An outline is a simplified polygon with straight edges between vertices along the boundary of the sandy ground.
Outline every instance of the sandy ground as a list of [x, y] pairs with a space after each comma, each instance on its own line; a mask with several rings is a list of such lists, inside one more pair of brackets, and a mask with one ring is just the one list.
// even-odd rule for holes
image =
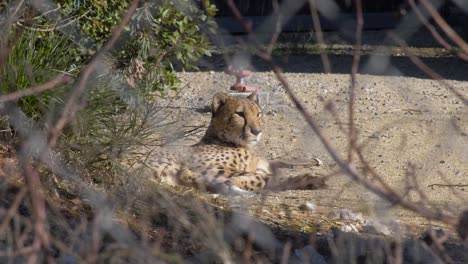
[[[409, 77], [369, 75], [363, 74], [358, 76], [356, 89], [355, 118], [359, 144], [366, 160], [387, 184], [403, 195], [410, 187], [420, 189], [434, 207], [456, 215], [468, 205], [468, 110], [462, 101], [443, 84], [435, 80]], [[347, 207], [355, 212], [361, 212], [367, 217], [400, 221], [408, 226], [423, 227], [430, 223], [409, 212], [389, 205], [373, 194], [354, 183], [346, 176], [339, 174], [330, 178], [326, 189], [307, 191], [291, 191], [268, 194], [262, 197], [232, 199], [234, 204], [248, 204], [247, 211], [258, 211], [258, 206], [265, 208], [259, 217], [280, 225], [289, 223], [280, 216], [290, 209], [297, 210], [307, 203], [316, 205], [318, 209], [311, 213], [301, 214], [295, 223], [299, 225], [311, 218], [326, 218], [331, 211]], [[337, 167], [319, 141], [294, 107], [272, 73], [261, 70], [254, 73], [246, 82], [250, 85], [258, 87], [270, 98], [263, 101], [264, 121], [263, 141], [258, 147], [258, 153], [271, 159], [300, 159], [317, 157], [324, 161], [322, 168], [285, 171], [286, 177], [309, 171], [317, 175], [328, 175], [337, 171]], [[331, 144], [342, 157], [346, 159], [348, 147], [348, 110], [350, 78], [349, 74], [322, 74], [307, 70], [300, 72], [292, 59], [297, 58], [305, 69], [317, 68], [320, 63], [319, 57], [290, 56], [285, 68], [285, 75], [292, 88], [315, 119]], [[207, 125], [210, 117], [208, 110], [213, 93], [226, 91], [233, 82], [233, 78], [219, 71], [203, 71], [197, 72], [187, 72], [178, 74], [187, 88], [180, 93], [181, 98], [172, 103], [179, 112], [179, 120], [186, 127]], [[463, 79], [467, 65], [453, 58], [448, 65], [446, 59], [434, 60], [433, 69], [441, 69], [447, 73], [452, 72], [448, 79]], [[468, 98], [468, 81], [450, 80], [446, 83]], [[406, 60], [407, 66], [403, 67], [410, 76], [424, 76]], [[194, 143], [202, 136], [204, 128], [186, 139], [186, 144]], [[409, 191], [408, 197], [416, 202], [422, 198], [413, 191]], [[337, 114], [339, 121], [326, 109], [326, 105], [331, 105]], [[357, 170], [363, 169], [361, 163], [354, 163]], [[391, 62], [387, 68], [398, 69]], [[267, 66], [253, 64], [257, 69]], [[332, 63], [340, 59], [335, 57]]]

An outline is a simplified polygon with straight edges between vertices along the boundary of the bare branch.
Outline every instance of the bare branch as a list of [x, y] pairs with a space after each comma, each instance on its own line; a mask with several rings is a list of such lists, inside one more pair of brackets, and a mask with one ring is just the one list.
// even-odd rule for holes
[[[49, 234], [47, 230], [47, 222], [45, 200], [42, 186], [38, 172], [34, 169], [32, 169], [28, 163], [29, 159], [22, 157], [21, 160], [22, 165], [26, 182], [29, 190], [32, 208], [34, 219], [34, 226], [35, 236], [34, 240], [33, 245], [38, 251], [42, 248], [45, 252], [48, 258], [49, 263], [54, 263], [53, 259], [50, 255], [50, 241]], [[31, 261], [38, 258], [36, 256], [31, 256]]]
[[405, 41], [398, 37], [395, 33], [391, 32], [389, 32], [389, 36], [403, 48], [408, 55], [411, 61], [422, 71], [432, 78], [439, 81], [442, 84], [446, 87], [454, 94], [466, 105], [468, 105], [468, 98], [465, 98], [464, 95], [459, 92], [452, 86], [441, 76], [424, 63], [424, 62], [417, 57], [409, 50], [408, 46]]
[[[410, 4], [416, 15], [425, 26], [431, 33], [436, 40], [445, 48], [449, 50], [453, 48], [437, 31], [435, 27], [431, 25], [423, 15], [418, 7], [415, 3], [414, 0], [408, 0]], [[457, 52], [457, 56], [458, 56], [462, 59], [468, 61], [468, 55], [461, 52]]]
[[[1, 40], [0, 38], [0, 67], [4, 67], [3, 66], [7, 61], [7, 59], [11, 50], [11, 47], [9, 46], [10, 42], [9, 36], [10, 36], [9, 32], [11, 28], [17, 14], [22, 6], [23, 6], [24, 2], [25, 1], [21, 0], [16, 2], [15, 1], [15, 6], [11, 9], [12, 11], [8, 16], [5, 21], [3, 25], [1, 25], [4, 31], [2, 38]], [[4, 9], [8, 10], [8, 6]]]
[[455, 42], [462, 50], [465, 54], [467, 57], [468, 55], [468, 44], [453, 30], [429, 1], [425, 0], [420, 0], [421, 3], [431, 15], [432, 17], [439, 26], [451, 40]]
[[312, 16], [313, 24], [316, 37], [320, 52], [320, 54], [324, 68], [324, 72], [326, 73], [330, 73], [331, 71], [331, 66], [326, 52], [324, 49], [325, 46], [321, 27], [320, 22], [320, 21], [317, 10], [317, 5], [316, 0], [309, 0], [310, 11]]
[[[17, 23], [18, 26], [26, 28], [29, 30], [34, 31], [45, 32], [49, 32], [53, 31], [60, 30], [70, 25], [71, 25], [80, 19], [86, 16], [92, 10], [87, 10], [86, 12], [79, 16], [75, 18], [69, 18], [67, 22], [60, 25], [56, 24], [49, 28], [45, 28], [31, 27], [24, 25], [19, 20]], [[58, 9], [51, 10], [33, 19], [36, 19], [43, 16], [47, 13], [58, 10], [60, 8], [56, 8]]]
[[69, 82], [73, 79], [70, 75], [64, 74], [60, 74], [62, 75], [57, 76], [50, 80], [42, 84], [32, 87], [14, 92], [6, 95], [0, 96], [0, 103], [2, 103], [10, 101], [14, 101], [22, 97], [40, 93], [45, 91], [50, 90], [56, 87]]
[[4, 232], [6, 228], [7, 228], [10, 221], [13, 217], [21, 203], [24, 198], [27, 191], [27, 189], [23, 187], [22, 187], [18, 193], [17, 193], [15, 198], [12, 204], [8, 210], [2, 221], [0, 225], [0, 234]]
[[267, 47], [267, 51], [270, 55], [271, 54], [273, 50], [279, 36], [282, 30], [282, 15], [280, 11], [279, 13], [278, 1], [276, 0], [274, 2], [273, 0], [274, 14], [276, 16], [275, 29], [275, 30], [272, 36], [269, 44]]
[[429, 187], [457, 187], [468, 187], [468, 184], [442, 184], [434, 183], [436, 184], [431, 184], [426, 187]]
[[354, 150], [357, 139], [356, 131], [354, 121], [354, 112], [356, 79], [356, 75], [358, 71], [359, 67], [360, 58], [361, 42], [363, 23], [362, 4], [361, 0], [356, 0], [356, 15], [357, 19], [356, 32], [355, 36], [356, 42], [353, 53], [353, 62], [351, 70], [351, 84], [349, 92], [349, 102], [348, 106], [349, 116], [349, 141], [348, 158], [348, 162], [352, 162], [352, 154]]

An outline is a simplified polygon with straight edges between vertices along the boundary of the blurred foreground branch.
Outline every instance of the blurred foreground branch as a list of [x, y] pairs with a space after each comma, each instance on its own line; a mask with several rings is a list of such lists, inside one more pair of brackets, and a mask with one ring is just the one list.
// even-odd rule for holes
[[468, 56], [468, 45], [452, 28], [442, 17], [439, 13], [434, 7], [428, 0], [420, 0], [421, 3], [429, 13], [430, 13], [432, 17], [438, 25], [450, 39], [458, 45], [458, 46], [463, 52], [465, 56]]
[[465, 105], [468, 105], [468, 99], [464, 95], [459, 92], [451, 85], [440, 75], [437, 73], [411, 52], [408, 48], [408, 46], [405, 41], [392, 32], [389, 32], [389, 36], [404, 49], [405, 49], [411, 61], [423, 72], [429, 76], [433, 79], [439, 81], [461, 100]]
[[34, 235], [33, 248], [35, 252], [28, 258], [28, 263], [38, 263], [39, 258], [39, 254], [42, 250], [47, 257], [48, 263], [55, 263], [51, 255], [50, 235], [48, 231], [47, 223], [45, 199], [43, 191], [44, 191], [40, 179], [39, 173], [29, 165], [29, 159], [23, 157], [21, 160], [24, 175], [27, 185], [29, 191], [33, 214]]
[[19, 90], [15, 92], [0, 96], [0, 103], [4, 103], [10, 101], [14, 101], [22, 97], [26, 96], [33, 95], [49, 90], [53, 89], [58, 86], [68, 83], [74, 79], [69, 75], [65, 74], [60, 74], [62, 75], [57, 76], [50, 80], [42, 84], [36, 86], [21, 90]]

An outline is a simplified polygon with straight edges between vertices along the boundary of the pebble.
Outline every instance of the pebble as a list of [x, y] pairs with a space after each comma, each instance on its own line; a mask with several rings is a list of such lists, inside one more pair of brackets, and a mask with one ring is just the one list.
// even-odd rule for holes
[[359, 231], [356, 225], [350, 223], [345, 225], [340, 228], [343, 232], [359, 232]]
[[369, 137], [375, 139], [379, 139], [381, 136], [382, 135], [378, 132], [375, 132]]
[[309, 202], [306, 202], [306, 203], [299, 206], [299, 209], [304, 211], [308, 211], [315, 212], [317, 209], [317, 205], [314, 204]]
[[339, 209], [333, 212], [333, 217], [337, 219], [351, 220], [356, 221], [363, 221], [363, 218], [362, 213], [356, 213], [350, 210], [351, 209]]

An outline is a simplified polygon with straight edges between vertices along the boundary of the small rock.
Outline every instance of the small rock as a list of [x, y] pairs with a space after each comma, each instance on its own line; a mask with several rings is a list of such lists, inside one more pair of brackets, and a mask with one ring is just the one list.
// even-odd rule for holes
[[292, 129], [292, 132], [296, 134], [301, 134], [303, 131], [299, 129]]
[[299, 206], [299, 209], [304, 211], [308, 211], [315, 212], [317, 208], [318, 207], [314, 204], [309, 202], [306, 202], [306, 203]]
[[379, 234], [390, 235], [391, 233], [390, 229], [380, 221], [375, 219], [369, 219], [363, 224], [362, 228], [362, 232], [372, 234]]
[[340, 229], [344, 232], [359, 232], [359, 231], [356, 225], [352, 224], [347, 224], [343, 226]]
[[363, 218], [362, 213], [355, 213], [353, 212], [349, 209], [340, 209], [333, 212], [334, 213], [334, 217], [338, 219], [350, 220], [357, 221], [363, 221]]

